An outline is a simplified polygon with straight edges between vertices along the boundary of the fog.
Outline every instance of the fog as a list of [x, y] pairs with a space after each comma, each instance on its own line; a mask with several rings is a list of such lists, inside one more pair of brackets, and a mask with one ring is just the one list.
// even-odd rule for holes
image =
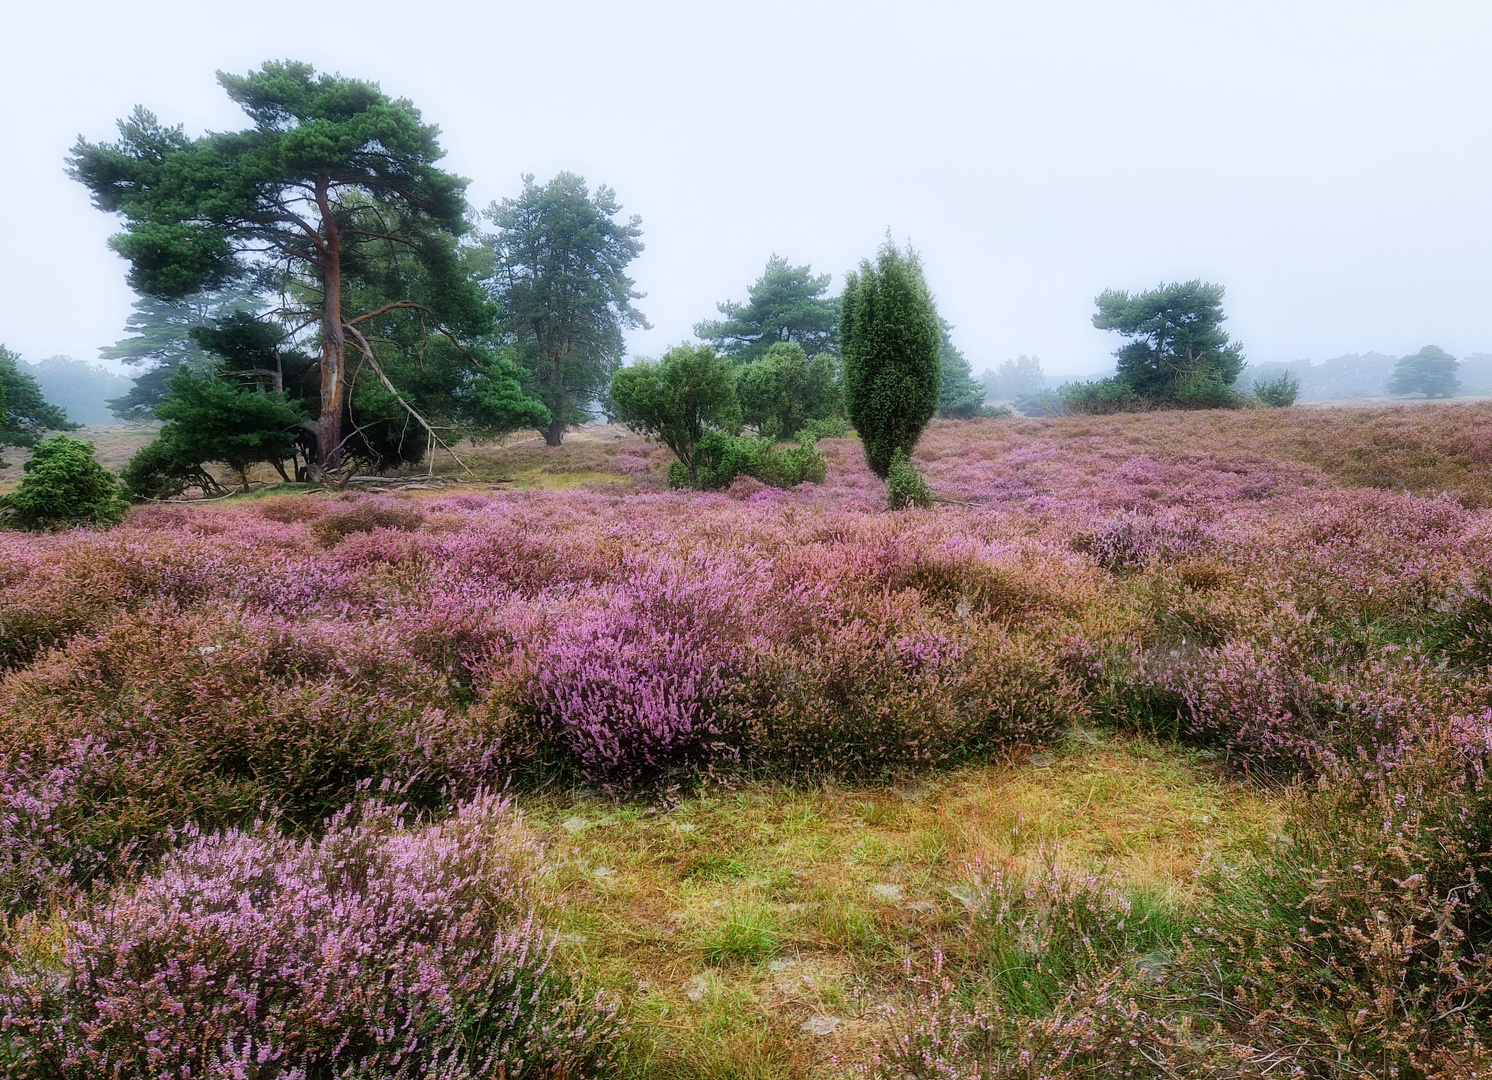
[[1104, 369], [1114, 343], [1088, 323], [1097, 292], [1198, 276], [1227, 285], [1230, 328], [1254, 362], [1366, 352], [1406, 353], [1432, 342], [1459, 356], [1492, 348], [1492, 6], [1484, 2], [1263, 2], [835, 3], [378, 3], [350, 5], [169, 3], [9, 5], [0, 75], [0, 237], [0, 341], [32, 360], [58, 353], [88, 359], [121, 336], [132, 295], [105, 240], [117, 227], [62, 170], [75, 137], [113, 138], [115, 121], [139, 102], [192, 133], [247, 125], [212, 77], [286, 57], [378, 82], [442, 126], [448, 168], [470, 178], [476, 205], [518, 192], [521, 174], [571, 170], [615, 188], [627, 212], [642, 215], [647, 250], [633, 268], [653, 328], [630, 335], [633, 353], [655, 353], [745, 290], [774, 251], [841, 277], [890, 232], [921, 250], [939, 305], [976, 372], [1022, 352], [1040, 355], [1049, 373], [1073, 375]]

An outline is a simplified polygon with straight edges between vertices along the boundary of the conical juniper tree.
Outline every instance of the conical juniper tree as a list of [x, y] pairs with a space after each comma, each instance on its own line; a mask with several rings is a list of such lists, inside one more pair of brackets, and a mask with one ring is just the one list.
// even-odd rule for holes
[[642, 298], [625, 270], [643, 249], [639, 217], [617, 220], [621, 209], [614, 192], [603, 184], [590, 193], [582, 177], [563, 171], [542, 186], [527, 174], [520, 197], [492, 204], [485, 214], [498, 228], [489, 239], [495, 262], [489, 288], [501, 307], [501, 327], [533, 381], [536, 395], [549, 412], [540, 430], [549, 446], [559, 446], [567, 427], [590, 419], [592, 408], [604, 398], [625, 354], [624, 328], [650, 326], [631, 301]]
[[289, 292], [311, 298], [298, 328], [319, 329], [319, 404], [316, 437], [321, 467], [334, 470], [342, 457], [349, 342], [362, 354], [371, 321], [393, 310], [422, 306], [399, 294], [365, 298], [366, 309], [350, 310], [344, 300], [344, 277], [366, 251], [396, 249], [417, 260], [427, 252], [448, 252], [454, 239], [467, 230], [464, 180], [439, 169], [438, 132], [407, 99], [390, 99], [376, 84], [317, 72], [304, 63], [270, 62], [245, 77], [218, 72], [218, 81], [254, 122], [248, 129], [192, 138], [141, 108], [119, 124], [121, 139], [109, 145], [78, 141], [70, 158], [70, 173], [92, 191], [97, 207], [123, 217], [126, 229], [110, 242], [131, 264], [130, 283], [140, 293], [166, 300], [181, 299], [259, 273], [278, 271], [290, 284]]
[[843, 362], [846, 406], [850, 421], [861, 437], [869, 466], [879, 477], [886, 478], [897, 451], [909, 458], [924, 429], [938, 409], [942, 372], [942, 330], [932, 297], [924, 279], [919, 256], [909, 248], [904, 253], [888, 240], [880, 249], [875, 264], [864, 259], [859, 270], [848, 274], [839, 329]]

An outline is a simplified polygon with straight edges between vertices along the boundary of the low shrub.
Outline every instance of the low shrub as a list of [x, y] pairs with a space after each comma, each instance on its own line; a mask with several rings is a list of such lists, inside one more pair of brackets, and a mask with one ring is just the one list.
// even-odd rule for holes
[[799, 438], [809, 441], [846, 437], [851, 430], [845, 417], [832, 415], [808, 420], [798, 431]]
[[[1125, 380], [1115, 377], [1110, 377], [1088, 382], [1063, 384], [1056, 392], [1061, 404], [1061, 413], [1100, 415], [1140, 410], [1145, 407], [1144, 401]], [[1044, 413], [1050, 415], [1054, 410], [1048, 407]]]
[[1300, 389], [1299, 380], [1286, 371], [1272, 379], [1261, 381], [1256, 380], [1253, 384], [1254, 394], [1261, 403], [1272, 407], [1288, 407], [1294, 404], [1297, 399]]
[[407, 531], [417, 528], [424, 519], [424, 514], [418, 509], [386, 498], [353, 497], [350, 501], [338, 504], [312, 523], [313, 534], [324, 544], [329, 546], [354, 533], [367, 533], [379, 528]]
[[392, 783], [419, 805], [434, 806], [457, 784], [501, 783], [507, 774], [477, 777], [450, 753], [478, 761], [486, 713], [470, 716], [457, 683], [414, 660], [388, 636], [221, 614], [188, 616], [168, 608], [154, 608], [123, 618], [102, 633], [75, 639], [59, 652], [0, 683], [0, 907], [28, 908], [55, 888], [65, 893], [100, 876], [119, 874], [170, 844], [174, 832], [195, 824], [207, 827], [240, 824], [271, 813], [302, 827], [314, 827], [354, 796], [359, 784], [371, 781]]
[[933, 499], [931, 490], [922, 476], [899, 449], [893, 455], [887, 477], [888, 506], [892, 511], [912, 507], [926, 508], [931, 506]]
[[193, 839], [137, 884], [124, 885], [63, 918], [50, 949], [11, 948], [0, 986], [7, 1022], [0, 1034], [0, 1059], [15, 1080], [75, 1080], [103, 1076], [336, 1076], [510, 1078], [600, 1075], [612, 1062], [620, 1026], [605, 1000], [584, 1000], [550, 956], [552, 945], [536, 919], [534, 877], [542, 853], [506, 802], [485, 796], [439, 825], [403, 829], [394, 809], [366, 805], [359, 819], [342, 813], [319, 841], [295, 841], [263, 828]]
[[134, 454], [119, 475], [131, 499], [138, 501], [163, 500], [177, 497], [195, 488], [205, 494], [223, 490], [216, 480], [198, 463], [182, 463], [176, 456], [167, 442], [157, 437]]
[[128, 505], [122, 494], [118, 479], [95, 460], [92, 443], [58, 435], [35, 446], [31, 457], [23, 466], [24, 474], [16, 492], [0, 498], [0, 519], [20, 528], [34, 530], [60, 529], [81, 526], [111, 526], [122, 521]]
[[[770, 439], [733, 436], [711, 431], [701, 439], [694, 450], [695, 484], [703, 490], [723, 490], [741, 476], [750, 476], [776, 487], [789, 488], [804, 482], [822, 483], [826, 476], [826, 462], [814, 443], [806, 440], [794, 446], [779, 450]], [[676, 487], [687, 481], [687, 473], [677, 473], [670, 468], [670, 482]]]

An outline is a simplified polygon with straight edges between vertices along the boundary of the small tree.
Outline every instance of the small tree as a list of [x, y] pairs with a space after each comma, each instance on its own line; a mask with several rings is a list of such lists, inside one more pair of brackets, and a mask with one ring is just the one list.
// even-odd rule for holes
[[9, 446], [34, 446], [46, 431], [76, 430], [80, 425], [69, 421], [64, 410], [48, 402], [35, 378], [20, 369], [18, 355], [0, 345], [0, 449]]
[[741, 367], [736, 374], [736, 389], [743, 421], [764, 436], [776, 439], [792, 439], [811, 421], [827, 419], [840, 414], [842, 407], [842, 392], [834, 356], [825, 352], [810, 358], [801, 346], [794, 343], [779, 343], [771, 347], [761, 359]]
[[52, 529], [86, 525], [113, 525], [121, 521], [128, 507], [117, 478], [94, 459], [92, 443], [57, 435], [35, 446], [31, 458], [24, 466], [24, 475], [17, 490], [0, 500], [0, 507], [13, 524], [26, 529]]
[[810, 265], [792, 266], [787, 259], [773, 253], [762, 276], [748, 289], [748, 302], [723, 301], [716, 305], [723, 319], [702, 321], [693, 328], [696, 336], [716, 346], [722, 354], [744, 364], [762, 358], [775, 344], [796, 343], [810, 356], [835, 349], [839, 308], [837, 299], [825, 295], [833, 281], [830, 274], [814, 275]]
[[1299, 395], [1300, 381], [1287, 371], [1271, 379], [1254, 382], [1254, 392], [1256, 397], [1265, 404], [1272, 407], [1287, 407], [1293, 405]]
[[1240, 344], [1231, 342], [1220, 326], [1226, 317], [1222, 309], [1224, 287], [1196, 280], [1163, 285], [1156, 289], [1132, 295], [1122, 290], [1107, 290], [1097, 298], [1093, 326], [1115, 331], [1130, 341], [1114, 353], [1118, 360], [1116, 378], [1129, 386], [1139, 398], [1191, 407], [1211, 407], [1233, 403], [1227, 392], [1245, 366]]
[[868, 465], [879, 477], [886, 478], [897, 450], [909, 457], [926, 425], [937, 411], [942, 375], [942, 329], [917, 256], [910, 248], [903, 254], [889, 240], [880, 250], [875, 263], [865, 260], [858, 271], [849, 274], [844, 295], [840, 330], [844, 370], [846, 405], [850, 421], [862, 437]]
[[269, 463], [288, 481], [283, 463], [294, 455], [297, 435], [307, 419], [278, 393], [247, 388], [222, 379], [181, 370], [172, 378], [167, 399], [155, 410], [164, 423], [160, 437], [179, 467], [188, 469], [206, 462], [220, 462], [238, 472], [243, 488], [248, 489], [248, 468], [258, 463]]
[[170, 444], [161, 438], [156, 438], [137, 451], [122, 470], [120, 478], [130, 498], [137, 501], [170, 499], [181, 495], [195, 487], [204, 494], [222, 491], [221, 485], [198, 463], [182, 462], [177, 459]]
[[618, 420], [630, 429], [662, 442], [673, 452], [693, 482], [697, 477], [694, 449], [710, 429], [733, 434], [741, 424], [731, 370], [710, 345], [694, 346], [684, 343], [669, 349], [657, 363], [644, 360], [616, 372], [610, 386], [611, 407]]
[[985, 398], [985, 386], [973, 378], [969, 362], [954, 344], [951, 337], [952, 326], [940, 318], [939, 322], [942, 334], [941, 357], [941, 376], [938, 411], [939, 417], [966, 419], [979, 415], [983, 409]]
[[1005, 360], [994, 371], [987, 371], [983, 377], [988, 400], [1016, 402], [1023, 398], [1032, 397], [1047, 389], [1047, 382], [1038, 357], [1022, 355]]
[[1460, 362], [1440, 348], [1428, 344], [1417, 353], [1401, 358], [1396, 364], [1389, 386], [1390, 394], [1422, 394], [1428, 398], [1445, 398], [1453, 396], [1459, 391], [1461, 384], [1456, 375]]

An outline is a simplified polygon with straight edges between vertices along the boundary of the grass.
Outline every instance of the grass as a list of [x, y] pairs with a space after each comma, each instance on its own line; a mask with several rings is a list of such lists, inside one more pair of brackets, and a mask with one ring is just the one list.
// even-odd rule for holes
[[1018, 878], [1054, 860], [1078, 872], [1114, 873], [1135, 902], [1136, 922], [1164, 929], [1202, 899], [1201, 875], [1211, 866], [1247, 862], [1281, 823], [1275, 800], [1218, 776], [1210, 762], [1187, 751], [1133, 739], [1083, 733], [1051, 751], [878, 787], [801, 789], [762, 785], [688, 798], [672, 806], [621, 804], [588, 793], [524, 797], [525, 811], [551, 844], [550, 905], [563, 952], [594, 980], [631, 1004], [635, 1027], [630, 1052], [633, 1075], [667, 1077], [809, 1077], [832, 1074], [831, 1058], [863, 1052], [886, 1004], [899, 992], [905, 964], [962, 949], [968, 935], [971, 865], [977, 862]]

